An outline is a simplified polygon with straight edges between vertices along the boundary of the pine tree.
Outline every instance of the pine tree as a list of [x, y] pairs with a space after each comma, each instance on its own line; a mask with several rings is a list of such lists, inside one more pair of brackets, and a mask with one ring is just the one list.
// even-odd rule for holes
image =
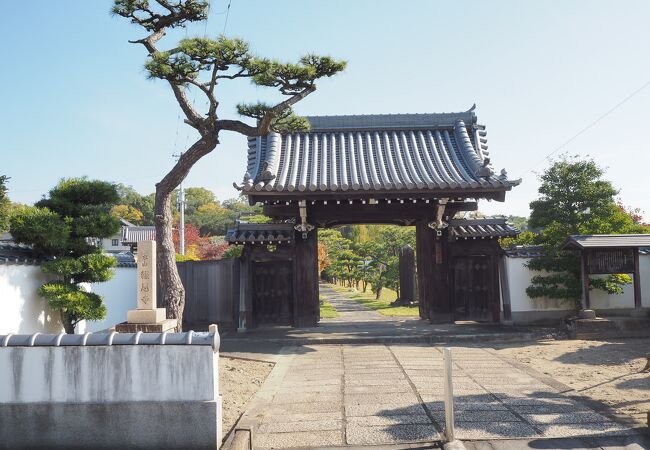
[[48, 196], [31, 207], [22, 208], [12, 216], [10, 223], [12, 236], [18, 242], [31, 245], [35, 251], [46, 260], [42, 265], [43, 272], [54, 275], [56, 279], [41, 286], [38, 293], [45, 298], [52, 309], [60, 311], [62, 322], [67, 333], [74, 333], [75, 327], [81, 320], [102, 320], [107, 313], [101, 296], [83, 289], [82, 284], [108, 281], [113, 275], [113, 268], [116, 263], [115, 258], [102, 254], [101, 249], [92, 241], [114, 235], [119, 230], [120, 222], [110, 211], [119, 198], [115, 186], [107, 182], [78, 178], [63, 180], [49, 192]]
[[[256, 57], [250, 52], [248, 44], [240, 39], [230, 39], [224, 36], [216, 38], [185, 38], [167, 50], [158, 49], [158, 44], [169, 29], [183, 27], [188, 23], [207, 20], [208, 0], [114, 0], [112, 12], [141, 27], [148, 34], [143, 38], [131, 42], [143, 45], [149, 55], [145, 67], [150, 78], [164, 80], [168, 83], [188, 125], [198, 132], [198, 139], [184, 151], [176, 164], [156, 186], [154, 219], [157, 239], [157, 258], [162, 298], [169, 318], [182, 319], [184, 304], [184, 289], [177, 271], [172, 235], [173, 219], [170, 206], [172, 192], [187, 175], [194, 164], [217, 147], [220, 132], [234, 132], [250, 137], [266, 135], [271, 131], [303, 131], [309, 128], [309, 122], [293, 113], [292, 106], [316, 90], [316, 80], [337, 74], [345, 68], [346, 63], [326, 56], [306, 55], [296, 63], [283, 63], [272, 59]], [[257, 120], [255, 126], [239, 120], [223, 119], [218, 113], [219, 102], [215, 90], [218, 83], [241, 78], [247, 79], [257, 86], [274, 88], [288, 98], [273, 105], [264, 103], [239, 104], [237, 108], [239, 115]], [[188, 93], [191, 89], [207, 101], [206, 111], [200, 112], [197, 108], [203, 101], [191, 102]]]

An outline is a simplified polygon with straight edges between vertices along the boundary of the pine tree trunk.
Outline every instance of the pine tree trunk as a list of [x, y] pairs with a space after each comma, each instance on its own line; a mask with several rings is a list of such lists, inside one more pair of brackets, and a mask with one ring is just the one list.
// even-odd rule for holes
[[171, 194], [188, 174], [192, 166], [201, 158], [212, 151], [216, 147], [218, 140], [216, 131], [208, 132], [185, 152], [166, 176], [156, 185], [155, 208], [155, 219], [158, 279], [160, 284], [163, 305], [166, 309], [167, 318], [177, 320], [177, 332], [182, 331], [182, 323], [185, 300], [185, 290], [179, 275], [176, 263], [176, 254], [172, 236], [173, 220], [171, 209]]
[[63, 311], [61, 311], [60, 314], [62, 324], [64, 328], [64, 331], [68, 334], [75, 334], [75, 326], [72, 322], [70, 316]]
[[177, 332], [182, 331], [182, 321], [185, 299], [185, 290], [177, 270], [176, 261], [176, 254], [172, 236], [173, 220], [171, 209], [171, 190], [167, 189], [161, 183], [156, 186], [155, 216], [156, 246], [158, 277], [161, 287], [162, 303], [166, 309], [166, 315], [168, 319], [178, 319]]

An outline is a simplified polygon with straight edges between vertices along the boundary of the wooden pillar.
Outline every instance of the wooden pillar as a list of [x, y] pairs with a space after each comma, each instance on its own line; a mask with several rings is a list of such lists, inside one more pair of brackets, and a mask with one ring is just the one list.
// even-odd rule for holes
[[634, 255], [634, 272], [633, 276], [634, 290], [634, 305], [637, 312], [641, 310], [642, 306], [642, 298], [641, 287], [640, 270], [639, 251], [638, 247], [633, 249]]
[[295, 245], [294, 249], [295, 253], [293, 266], [294, 290], [294, 303], [293, 314], [295, 327], [311, 327], [317, 325], [319, 317], [318, 261], [317, 236], [317, 228], [308, 233], [307, 238], [303, 240], [302, 233], [298, 232], [294, 233]]
[[428, 227], [427, 222], [423, 221], [416, 224], [418, 283], [420, 307], [420, 316], [425, 319], [429, 319], [433, 323], [448, 323], [453, 322], [453, 316], [451, 308], [451, 287], [449, 279], [450, 254], [449, 256], [448, 230], [444, 230], [442, 236], [438, 237], [435, 231]]
[[583, 310], [590, 310], [589, 281], [589, 275], [587, 265], [587, 260], [586, 249], [581, 252], [581, 264], [582, 286], [582, 294], [581, 305]]
[[449, 248], [450, 244], [448, 240], [448, 229], [445, 229], [440, 237], [434, 236], [434, 259], [433, 263], [434, 280], [434, 295], [430, 319], [431, 323], [454, 323], [454, 318], [452, 309], [453, 295], [450, 277], [451, 257]]
[[499, 255], [499, 271], [501, 290], [501, 296], [503, 300], [503, 318], [504, 322], [511, 322], [512, 320], [510, 290], [507, 270], [506, 255]]
[[490, 256], [491, 276], [491, 283], [490, 283], [492, 294], [491, 310], [492, 314], [492, 322], [500, 322], [500, 308], [501, 304], [500, 300], [499, 279], [499, 259], [498, 248], [493, 248], [498, 246], [496, 240], [492, 240], [491, 242], [493, 249]]
[[238, 317], [238, 322], [237, 327], [238, 331], [244, 331], [253, 328], [252, 301], [252, 293], [251, 286], [252, 280], [250, 267], [251, 263], [251, 253], [249, 247], [245, 247], [239, 261], [240, 266], [239, 273], [239, 286]]
[[418, 280], [417, 284], [419, 301], [419, 312], [420, 318], [428, 320], [430, 316], [430, 312], [433, 301], [433, 262], [435, 250], [432, 231], [428, 226], [426, 221], [421, 221], [416, 224], [416, 254], [417, 274]]

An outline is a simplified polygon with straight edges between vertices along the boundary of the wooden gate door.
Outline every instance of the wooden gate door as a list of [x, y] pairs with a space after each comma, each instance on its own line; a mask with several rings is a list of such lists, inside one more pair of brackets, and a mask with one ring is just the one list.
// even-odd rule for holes
[[292, 261], [266, 261], [264, 262], [253, 262], [252, 278], [253, 310], [253, 316], [254, 326], [267, 325], [292, 325], [293, 313], [293, 298]]
[[493, 304], [492, 273], [490, 261], [490, 256], [455, 256], [453, 263], [454, 320], [493, 321], [491, 308]]

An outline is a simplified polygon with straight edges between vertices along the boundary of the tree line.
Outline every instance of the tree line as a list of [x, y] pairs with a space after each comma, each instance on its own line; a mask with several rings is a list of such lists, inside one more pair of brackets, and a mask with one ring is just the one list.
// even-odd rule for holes
[[407, 245], [415, 248], [415, 227], [404, 227], [392, 225], [355, 225], [329, 229], [319, 230], [318, 267], [322, 279], [366, 291], [369, 286], [378, 298], [385, 287], [396, 291], [399, 298], [399, 257], [401, 249]]

